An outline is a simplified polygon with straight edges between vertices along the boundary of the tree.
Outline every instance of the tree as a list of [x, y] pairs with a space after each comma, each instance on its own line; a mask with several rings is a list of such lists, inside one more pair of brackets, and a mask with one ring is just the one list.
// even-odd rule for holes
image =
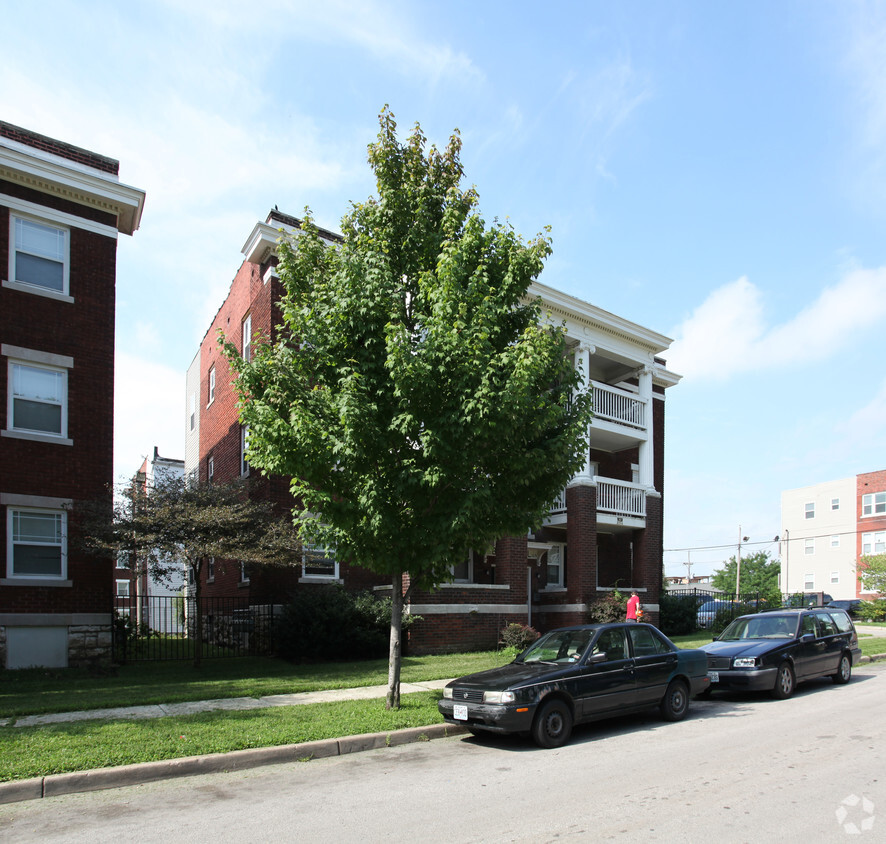
[[301, 560], [300, 545], [288, 518], [275, 513], [270, 503], [251, 499], [244, 482], [192, 484], [183, 478], [161, 475], [149, 489], [141, 484], [130, 484], [122, 489], [111, 510], [104, 501], [77, 509], [75, 542], [90, 551], [115, 555], [119, 560], [136, 561], [148, 567], [154, 577], [164, 579], [184, 568], [190, 573], [195, 596], [195, 667], [201, 665], [203, 634], [201, 595], [201, 575], [207, 560], [212, 557], [257, 564], [289, 564]]
[[[781, 605], [779, 581], [780, 561], [771, 559], [768, 551], [759, 551], [741, 556], [741, 567], [740, 584], [742, 593], [759, 593], [760, 597], [770, 601], [776, 601]], [[737, 561], [735, 555], [727, 560], [722, 568], [714, 572], [711, 585], [727, 594], [734, 594], [736, 589], [737, 571]]]
[[457, 130], [442, 153], [428, 144], [418, 124], [405, 145], [398, 144], [394, 117], [386, 107], [381, 113], [378, 140], [369, 146], [369, 161], [377, 181], [378, 196], [355, 204], [342, 220], [342, 242], [330, 248], [322, 241], [307, 209], [300, 236], [280, 242], [279, 274], [285, 290], [281, 305], [285, 325], [274, 343], [259, 343], [249, 363], [240, 358], [231, 343], [224, 346], [238, 377], [241, 419], [250, 429], [249, 462], [266, 472], [292, 476], [292, 491], [310, 517], [297, 519], [303, 541], [335, 546], [339, 555], [391, 579], [393, 599], [387, 708], [399, 707], [402, 606], [414, 589], [432, 588], [451, 578], [451, 566], [505, 534], [522, 534], [545, 517], [550, 504], [584, 462], [591, 402], [566, 354], [564, 328], [544, 322], [541, 304], [526, 295], [552, 248], [546, 235], [525, 243], [508, 224], [486, 225], [477, 210], [476, 190], [462, 190], [461, 142]]
[[857, 567], [858, 577], [864, 592], [875, 593], [881, 595], [886, 595], [886, 554], [877, 554], [873, 555], [866, 555], [859, 558]]

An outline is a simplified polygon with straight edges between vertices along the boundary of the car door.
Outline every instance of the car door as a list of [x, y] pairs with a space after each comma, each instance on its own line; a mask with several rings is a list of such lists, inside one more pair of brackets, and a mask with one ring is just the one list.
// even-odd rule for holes
[[804, 612], [801, 617], [798, 633], [799, 640], [794, 653], [794, 666], [797, 679], [819, 676], [820, 672], [819, 667], [824, 663], [826, 644], [819, 634], [818, 625], [814, 612]]
[[677, 665], [678, 657], [668, 644], [658, 636], [652, 628], [644, 626], [631, 626], [628, 631], [634, 658], [635, 690], [637, 704], [657, 702], [664, 694], [669, 680]]
[[823, 646], [820, 655], [820, 659], [817, 669], [817, 674], [832, 674], [836, 673], [845, 643], [846, 635], [841, 632], [829, 612], [822, 610], [817, 610], [815, 614], [818, 622], [820, 639]]
[[634, 695], [634, 676], [633, 663], [625, 633], [623, 628], [605, 628], [599, 632], [587, 657], [588, 662], [582, 671], [581, 710], [583, 717], [589, 718], [631, 705]]

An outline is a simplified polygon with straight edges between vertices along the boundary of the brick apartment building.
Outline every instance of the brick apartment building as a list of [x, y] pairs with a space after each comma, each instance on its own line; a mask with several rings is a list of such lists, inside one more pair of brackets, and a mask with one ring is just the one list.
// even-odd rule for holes
[[786, 592], [824, 592], [839, 600], [875, 597], [862, 591], [857, 576], [857, 561], [860, 556], [886, 553], [886, 469], [782, 492], [781, 500], [782, 576], [782, 590]]
[[[582, 470], [567, 486], [545, 522], [523, 536], [500, 538], [493, 548], [475, 550], [453, 573], [453, 581], [435, 591], [412, 593], [410, 611], [423, 619], [409, 627], [409, 649], [414, 653], [495, 647], [501, 628], [515, 620], [543, 629], [586, 621], [588, 606], [612, 590], [637, 588], [647, 613], [656, 620], [662, 583], [665, 391], [680, 380], [659, 357], [671, 344], [668, 338], [537, 282], [530, 291], [543, 299], [551, 318], [566, 323], [570, 354], [589, 376], [595, 411], [590, 432], [591, 447]], [[203, 482], [249, 474], [243, 451], [248, 433], [239, 424], [230, 370], [216, 343], [219, 328], [246, 356], [257, 332], [274, 339], [282, 287], [276, 275], [276, 248], [281, 229], [296, 235], [300, 221], [275, 210], [255, 226], [242, 250], [245, 258], [186, 375], [186, 471]], [[391, 588], [373, 575], [329, 554], [315, 553], [306, 558], [301, 570], [249, 571], [232, 563], [214, 564], [203, 594], [228, 595], [248, 593], [252, 602], [281, 602], [291, 590], [338, 582], [349, 588]], [[293, 505], [285, 477], [261, 480], [261, 491], [285, 509]], [[330, 244], [339, 240], [333, 232], [322, 233]]]
[[93, 559], [68, 546], [68, 518], [79, 502], [108, 496], [112, 478], [116, 253], [118, 233], [132, 234], [139, 225], [146, 194], [119, 181], [117, 161], [0, 121], [0, 399], [0, 529], [3, 543], [0, 565], [0, 664], [9, 667], [78, 665], [110, 655], [112, 562]]

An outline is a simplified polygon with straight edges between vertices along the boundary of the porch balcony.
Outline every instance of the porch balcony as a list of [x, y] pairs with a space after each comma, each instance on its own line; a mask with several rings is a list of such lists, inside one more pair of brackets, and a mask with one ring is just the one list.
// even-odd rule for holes
[[651, 421], [650, 410], [646, 401], [635, 393], [616, 387], [592, 380], [591, 385], [593, 401], [593, 415], [590, 426], [591, 447], [607, 451], [618, 451], [630, 447], [638, 442], [647, 440], [649, 436], [648, 428]]
[[[597, 476], [593, 479], [597, 489], [597, 524], [626, 529], [646, 528], [646, 489], [638, 484]], [[553, 504], [545, 522], [545, 526], [563, 525], [567, 523], [566, 492], [565, 488]]]

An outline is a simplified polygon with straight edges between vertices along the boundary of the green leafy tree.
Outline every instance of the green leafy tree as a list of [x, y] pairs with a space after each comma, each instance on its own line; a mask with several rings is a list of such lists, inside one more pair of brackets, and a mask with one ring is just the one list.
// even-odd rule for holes
[[79, 507], [74, 514], [75, 543], [88, 550], [115, 556], [120, 564], [138, 570], [149, 570], [154, 577], [164, 580], [186, 571], [191, 575], [195, 601], [195, 667], [201, 665], [203, 636], [201, 594], [203, 569], [210, 557], [263, 565], [287, 565], [301, 561], [299, 540], [288, 517], [275, 512], [271, 504], [250, 498], [247, 485], [242, 482], [191, 484], [186, 479], [161, 475], [148, 490], [138, 483], [123, 487], [110, 510], [105, 502]]
[[[780, 561], [771, 559], [768, 551], [758, 551], [741, 556], [740, 588], [743, 596], [749, 593], [759, 593], [760, 597], [776, 605], [780, 605], [781, 601], [779, 582]], [[738, 566], [736, 557], [732, 556], [726, 561], [721, 569], [715, 571], [712, 580], [712, 585], [727, 595], [735, 595]]]
[[418, 124], [405, 144], [398, 143], [393, 115], [384, 109], [377, 141], [368, 147], [379, 195], [354, 205], [342, 221], [342, 242], [331, 247], [321, 239], [308, 210], [299, 236], [280, 243], [279, 275], [286, 291], [281, 304], [284, 323], [274, 344], [260, 342], [251, 362], [242, 361], [230, 343], [225, 349], [239, 377], [241, 419], [250, 429], [249, 462], [265, 472], [292, 476], [292, 491], [311, 518], [296, 519], [303, 540], [336, 546], [338, 555], [391, 579], [393, 599], [387, 707], [399, 707], [402, 605], [414, 589], [432, 588], [451, 578], [450, 569], [473, 548], [483, 548], [502, 535], [523, 533], [544, 518], [550, 504], [583, 462], [591, 402], [566, 354], [564, 328], [546, 321], [541, 304], [526, 294], [552, 248], [546, 235], [525, 243], [507, 224], [486, 225], [477, 210], [477, 192], [462, 189], [461, 141], [456, 131], [443, 152], [428, 146]]
[[873, 555], [866, 555], [859, 558], [857, 568], [858, 577], [864, 592], [876, 593], [882, 596], [886, 595], [886, 554], [877, 554]]

